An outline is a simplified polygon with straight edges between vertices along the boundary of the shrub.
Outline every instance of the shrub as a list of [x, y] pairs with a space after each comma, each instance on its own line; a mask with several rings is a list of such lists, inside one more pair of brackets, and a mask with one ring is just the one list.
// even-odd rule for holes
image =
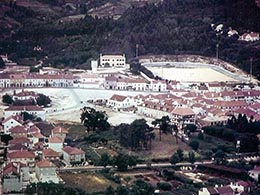
[[167, 191], [171, 190], [171, 185], [169, 183], [163, 182], [159, 182], [158, 184], [157, 182], [157, 187], [162, 190]]

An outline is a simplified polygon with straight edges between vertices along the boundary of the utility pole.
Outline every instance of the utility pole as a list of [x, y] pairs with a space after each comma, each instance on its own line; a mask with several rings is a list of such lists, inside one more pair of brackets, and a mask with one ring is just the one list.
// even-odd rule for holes
[[138, 58], [138, 52], [139, 46], [140, 45], [136, 44], [136, 58]]
[[218, 60], [219, 56], [219, 44], [217, 42], [216, 47], [216, 57]]
[[253, 58], [251, 56], [250, 61], [250, 84], [252, 81], [252, 70]]

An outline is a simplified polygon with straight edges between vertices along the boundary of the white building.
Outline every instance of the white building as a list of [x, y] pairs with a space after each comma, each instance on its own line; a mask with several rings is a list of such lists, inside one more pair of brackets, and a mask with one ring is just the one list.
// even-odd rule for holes
[[260, 40], [260, 38], [259, 33], [253, 32], [249, 33], [245, 33], [239, 37], [239, 40], [244, 41], [248, 41], [246, 42], [253, 41], [251, 42], [256, 41]]
[[156, 80], [152, 80], [150, 84], [150, 90], [152, 91], [163, 92], [167, 91], [167, 85], [165, 81]]
[[119, 55], [106, 55], [100, 54], [100, 66], [103, 67], [125, 67], [126, 63], [126, 59], [125, 54]]
[[82, 150], [74, 147], [68, 146], [67, 146], [63, 148], [62, 151], [64, 161], [68, 163], [69, 164], [77, 163], [81, 163], [85, 162], [85, 152]]
[[56, 173], [56, 166], [51, 162], [47, 160], [43, 160], [37, 163], [36, 164], [35, 170], [36, 176], [39, 182], [46, 183], [44, 182], [51, 183], [59, 183], [59, 178]]
[[18, 126], [22, 126], [23, 122], [22, 116], [18, 115], [12, 115], [8, 117], [7, 117], [2, 121], [3, 129], [5, 134], [9, 134], [9, 129], [13, 128], [14, 127], [20, 125]]
[[54, 137], [49, 138], [49, 148], [50, 148], [59, 153], [63, 152], [62, 151], [63, 146], [63, 142], [62, 138], [56, 136], [52, 136]]
[[129, 108], [134, 106], [136, 105], [134, 99], [135, 98], [131, 98], [126, 96], [118, 95], [114, 94], [111, 98], [110, 97], [107, 103], [107, 106], [113, 108], [115, 110], [120, 110], [125, 108]]
[[46, 112], [40, 107], [35, 105], [27, 105], [25, 106], [10, 106], [10, 107], [5, 109], [4, 112], [4, 118], [8, 118], [10, 116], [20, 115], [22, 112], [26, 112], [32, 115], [34, 115], [41, 118], [43, 120], [45, 120], [46, 117], [45, 116]]

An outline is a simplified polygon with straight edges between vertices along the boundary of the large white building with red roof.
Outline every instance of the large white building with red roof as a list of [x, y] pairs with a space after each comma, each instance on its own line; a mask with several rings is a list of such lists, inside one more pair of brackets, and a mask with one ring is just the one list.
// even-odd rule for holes
[[46, 111], [44, 110], [40, 107], [36, 105], [27, 105], [25, 106], [11, 106], [5, 109], [4, 112], [4, 118], [8, 118], [8, 117], [17, 115], [21, 115], [22, 112], [26, 112], [32, 115], [34, 115], [41, 118], [43, 120], [47, 119], [46, 118]]
[[67, 134], [68, 134], [68, 130], [60, 126], [56, 126], [56, 127], [52, 129], [51, 134], [52, 136], [56, 136], [59, 137], [64, 141]]
[[113, 108], [115, 110], [119, 110], [132, 107], [137, 105], [136, 104], [134, 98], [126, 96], [114, 94], [113, 96], [108, 99], [107, 106]]

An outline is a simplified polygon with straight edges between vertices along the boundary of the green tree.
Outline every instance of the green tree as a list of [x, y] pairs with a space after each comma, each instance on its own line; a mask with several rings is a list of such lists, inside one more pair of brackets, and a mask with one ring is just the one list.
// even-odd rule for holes
[[2, 96], [2, 102], [9, 105], [13, 104], [14, 101], [13, 100], [11, 96], [7, 94], [6, 94]]
[[179, 155], [175, 153], [175, 154], [172, 155], [170, 159], [170, 163], [173, 164], [179, 163], [181, 160], [179, 157]]
[[189, 152], [188, 155], [188, 162], [192, 163], [193, 164], [196, 160], [194, 152]]
[[182, 149], [178, 149], [176, 153], [177, 153], [177, 154], [180, 159], [180, 161], [183, 161], [184, 159], [184, 153]]
[[0, 59], [0, 68], [4, 68], [5, 66], [5, 64], [1, 56]]
[[107, 153], [103, 153], [101, 156], [99, 163], [100, 165], [106, 167], [106, 166], [111, 164], [111, 158], [109, 154]]
[[152, 123], [154, 126], [159, 125], [159, 139], [161, 142], [161, 135], [162, 133], [166, 134], [168, 133], [172, 133], [172, 129], [170, 124], [170, 120], [169, 116], [164, 116], [160, 119], [157, 119], [153, 121], [152, 122]]
[[189, 145], [192, 149], [196, 151], [197, 149], [198, 151], [199, 146], [199, 142], [195, 140], [192, 140], [189, 144]]
[[127, 155], [120, 153], [120, 154], [116, 156], [115, 164], [117, 167], [119, 171], [126, 171], [128, 167], [128, 163], [129, 159], [128, 155]]
[[84, 107], [82, 110], [81, 117], [80, 116], [81, 122], [82, 124], [87, 127], [87, 131], [93, 130], [92, 131], [100, 130], [104, 131], [109, 129], [110, 127], [110, 125], [107, 120], [108, 120], [108, 117], [105, 112], [97, 111], [93, 108], [88, 107]]
[[37, 105], [47, 107], [50, 103], [51, 105], [51, 99], [47, 96], [43, 94], [37, 94], [39, 95], [36, 100], [37, 104]]

